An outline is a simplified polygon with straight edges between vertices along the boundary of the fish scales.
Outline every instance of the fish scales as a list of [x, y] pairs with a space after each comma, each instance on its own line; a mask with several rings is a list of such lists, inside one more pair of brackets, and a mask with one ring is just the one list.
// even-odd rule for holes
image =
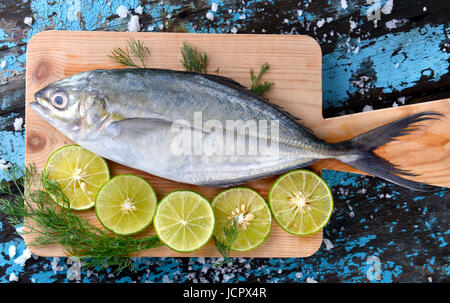
[[144, 69], [130, 69], [94, 70], [74, 75], [51, 84], [37, 92], [32, 107], [39, 115], [76, 143], [105, 158], [142, 171], [179, 182], [210, 186], [228, 186], [302, 167], [320, 159], [333, 158], [390, 181], [412, 189], [421, 190], [422, 185], [399, 176], [405, 173], [390, 163], [374, 154], [372, 150], [406, 133], [405, 129], [416, 122], [435, 118], [440, 115], [436, 113], [421, 113], [391, 123], [352, 139], [335, 144], [328, 143], [315, 136], [310, 130], [300, 125], [295, 117], [248, 90], [234, 80], [225, 77], [172, 70], [143, 68]]

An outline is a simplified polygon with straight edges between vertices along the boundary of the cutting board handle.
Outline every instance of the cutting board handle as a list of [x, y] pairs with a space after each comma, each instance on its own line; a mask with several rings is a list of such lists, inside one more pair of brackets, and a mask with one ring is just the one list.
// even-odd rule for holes
[[[333, 118], [325, 119], [310, 126], [317, 136], [329, 142], [339, 142], [349, 139], [372, 129], [411, 115], [422, 112], [435, 112], [445, 115], [439, 119], [420, 122], [420, 129], [387, 144], [375, 150], [376, 154], [399, 166], [399, 168], [410, 170], [420, 176], [407, 178], [416, 181], [450, 188], [450, 98], [436, 101], [377, 110], [359, 113]], [[317, 171], [324, 169], [329, 169], [348, 172], [365, 173], [334, 160], [323, 160], [314, 164], [313, 169]]]

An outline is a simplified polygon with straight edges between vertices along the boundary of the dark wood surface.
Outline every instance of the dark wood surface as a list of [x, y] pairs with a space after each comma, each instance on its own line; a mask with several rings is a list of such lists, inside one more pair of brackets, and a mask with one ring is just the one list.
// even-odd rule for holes
[[[450, 33], [449, 29], [450, 1], [393, 1], [392, 11], [388, 9], [390, 1], [329, 1], [218, 1], [218, 12], [211, 12], [212, 1], [157, 1], [64, 1], [23, 1], [3, 0], [0, 4], [0, 67], [0, 155], [8, 163], [23, 163], [24, 151], [24, 132], [15, 130], [13, 124], [16, 118], [24, 118], [25, 60], [27, 41], [38, 32], [51, 29], [72, 30], [126, 30], [130, 15], [138, 15], [142, 31], [181, 30], [192, 32], [227, 33], [307, 34], [315, 38], [321, 44], [323, 55], [323, 88], [324, 116], [328, 117], [362, 111], [440, 99], [449, 97]], [[0, 233], [1, 250], [0, 263], [0, 281], [8, 281], [13, 272], [21, 282], [44, 282], [81, 280], [86, 282], [105, 281], [128, 282], [132, 281], [219, 282], [257, 281], [272, 282], [305, 282], [315, 280], [319, 282], [448, 282], [448, 190], [439, 188], [428, 194], [413, 192], [374, 178], [325, 170], [323, 176], [332, 189], [335, 199], [335, 212], [324, 231], [325, 243], [313, 257], [301, 259], [237, 259], [217, 270], [213, 265], [218, 259], [143, 258], [136, 261], [139, 271], [112, 275], [108, 272], [82, 270], [80, 277], [69, 275], [76, 266], [68, 259], [31, 257], [23, 267], [13, 261], [25, 250], [22, 238], [14, 234], [14, 229], [1, 216]], [[130, 14], [126, 19], [119, 19], [116, 10], [120, 4], [128, 7]], [[367, 13], [378, 6], [380, 19], [375, 22]], [[9, 248], [12, 244], [17, 248], [16, 256], [9, 257]], [[25, 17], [32, 17], [33, 21], [31, 28], [23, 22]], [[135, 12], [139, 2], [144, 9], [142, 15]], [[373, 275], [375, 268], [380, 268], [380, 276]], [[214, 16], [214, 21], [207, 18], [208, 12]]]

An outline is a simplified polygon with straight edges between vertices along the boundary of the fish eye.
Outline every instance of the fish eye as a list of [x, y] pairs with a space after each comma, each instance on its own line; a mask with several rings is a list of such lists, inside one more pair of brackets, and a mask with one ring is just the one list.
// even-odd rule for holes
[[65, 108], [68, 102], [68, 100], [67, 96], [64, 92], [60, 91], [53, 94], [53, 96], [51, 98], [51, 103], [54, 107], [58, 109], [62, 109]]

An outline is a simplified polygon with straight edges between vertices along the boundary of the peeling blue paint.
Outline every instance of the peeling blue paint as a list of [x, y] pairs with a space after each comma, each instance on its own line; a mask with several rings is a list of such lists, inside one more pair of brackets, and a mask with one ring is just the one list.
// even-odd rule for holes
[[[388, 34], [381, 37], [361, 41], [359, 45], [359, 51], [356, 55], [353, 51], [347, 52], [348, 48], [343, 46], [332, 53], [323, 56], [323, 104], [324, 108], [335, 106], [346, 101], [350, 95], [357, 93], [362, 88], [353, 80], [354, 76], [365, 69], [361, 66], [368, 57], [373, 68], [376, 79], [370, 78], [371, 74], [366, 76], [370, 77], [368, 86], [382, 89], [382, 93], [390, 93], [394, 91], [399, 91], [412, 86], [422, 79], [429, 81], [437, 81], [449, 72], [450, 53], [442, 52], [440, 44], [448, 40], [444, 25], [427, 25], [422, 28], [413, 29], [407, 32]], [[349, 36], [343, 35], [340, 42], [344, 45]], [[426, 74], [427, 70], [432, 76]], [[402, 50], [395, 54], [398, 49]], [[353, 85], [348, 87], [353, 81]]]

